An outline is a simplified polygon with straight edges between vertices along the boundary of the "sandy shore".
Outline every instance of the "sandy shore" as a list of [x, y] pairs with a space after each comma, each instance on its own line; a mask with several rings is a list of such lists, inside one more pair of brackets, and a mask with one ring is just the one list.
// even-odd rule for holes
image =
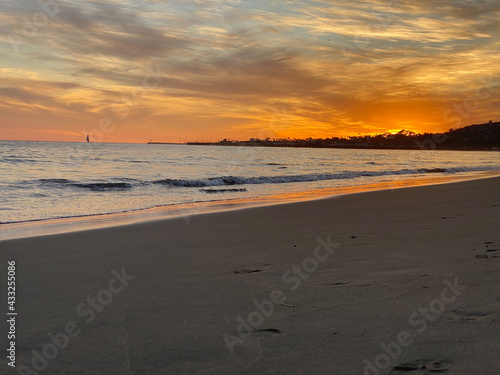
[[4, 321], [0, 363], [1, 374], [80, 374], [84, 375], [245, 374], [428, 374], [446, 370], [448, 374], [500, 374], [500, 231], [500, 178], [356, 194], [312, 201], [192, 216], [188, 224], [181, 218], [89, 231], [0, 242], [2, 288], [1, 298], [7, 311], [7, 261], [16, 261], [16, 369], [9, 367], [5, 352], [9, 347], [7, 337], [8, 324]]

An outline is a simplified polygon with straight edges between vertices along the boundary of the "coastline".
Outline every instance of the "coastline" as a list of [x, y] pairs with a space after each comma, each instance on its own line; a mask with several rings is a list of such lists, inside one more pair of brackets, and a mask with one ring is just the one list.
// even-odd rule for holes
[[37, 220], [33, 221], [0, 224], [0, 240], [16, 239], [107, 228], [152, 221], [183, 217], [188, 224], [192, 215], [205, 214], [256, 207], [285, 204], [328, 198], [349, 194], [356, 194], [388, 189], [395, 189], [465, 181], [500, 176], [500, 171], [481, 172], [469, 173], [462, 175], [449, 175], [397, 180], [395, 179], [384, 182], [365, 185], [359, 185], [303, 191], [298, 193], [283, 194], [252, 198], [238, 198], [181, 204], [175, 204], [143, 209], [136, 209], [123, 212]]
[[[232, 374], [236, 373], [289, 374], [387, 374], [418, 366], [460, 374], [494, 374], [499, 367], [500, 329], [498, 321], [500, 272], [499, 199], [500, 177], [453, 183], [343, 195], [337, 197], [192, 216], [188, 226], [182, 218], [152, 221], [117, 227], [0, 242], [2, 264], [14, 258], [17, 264], [17, 306], [21, 321], [17, 341], [17, 363], [32, 368], [33, 350], [43, 354], [44, 345], [52, 343], [49, 334], [62, 333], [70, 322], [80, 330], [56, 356], [45, 361], [48, 373], [165, 374]], [[7, 375], [18, 373], [1, 358], [0, 364]], [[116, 286], [117, 275], [128, 275], [120, 289]]]

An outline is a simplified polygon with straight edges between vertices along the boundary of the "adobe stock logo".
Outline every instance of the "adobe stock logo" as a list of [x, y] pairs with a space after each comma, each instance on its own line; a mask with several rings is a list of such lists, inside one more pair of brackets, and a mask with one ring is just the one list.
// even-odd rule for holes
[[414, 342], [414, 338], [426, 331], [430, 323], [436, 321], [440, 315], [442, 315], [446, 308], [446, 306], [455, 302], [457, 297], [466, 289], [466, 285], [460, 285], [456, 276], [452, 283], [447, 279], [443, 281], [446, 287], [442, 289], [439, 297], [432, 300], [426, 307], [421, 306], [409, 316], [408, 323], [417, 331], [412, 334], [407, 331], [402, 331], [397, 335], [396, 340], [387, 344], [380, 342], [382, 352], [375, 357], [373, 361], [367, 359], [363, 360], [365, 365], [363, 375], [380, 375], [383, 370], [387, 369], [391, 365], [392, 361], [396, 360], [401, 354], [404, 348], [409, 346]]

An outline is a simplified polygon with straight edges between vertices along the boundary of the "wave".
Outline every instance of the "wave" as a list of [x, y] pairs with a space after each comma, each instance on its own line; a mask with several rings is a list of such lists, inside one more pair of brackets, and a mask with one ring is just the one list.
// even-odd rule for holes
[[40, 179], [39, 182], [43, 184], [53, 185], [63, 187], [71, 187], [87, 189], [95, 191], [103, 191], [121, 189], [129, 189], [133, 187], [133, 184], [128, 182], [90, 182], [86, 183], [82, 182], [77, 182], [65, 179]]
[[132, 184], [127, 183], [123, 182], [110, 182], [106, 183], [79, 183], [71, 184], [71, 186], [88, 189], [96, 191], [104, 191], [109, 190], [124, 189], [128, 189], [132, 188]]
[[64, 184], [71, 183], [71, 181], [67, 179], [39, 179], [38, 181], [42, 183], [51, 183], [58, 184], [56, 183]]
[[174, 188], [206, 188], [222, 186], [266, 184], [279, 184], [308, 182], [332, 180], [343, 180], [367, 177], [414, 175], [448, 173], [470, 172], [477, 171], [499, 170], [498, 167], [482, 167], [427, 168], [415, 169], [383, 170], [384, 171], [347, 171], [336, 173], [320, 173], [289, 175], [259, 176], [222, 176], [206, 178], [192, 179], [174, 179], [168, 178], [159, 180], [147, 181], [130, 179], [124, 178], [120, 179], [116, 178], [111, 181], [94, 181], [90, 182], [74, 181], [63, 179], [39, 179], [39, 183], [55, 186], [87, 189], [95, 191], [120, 190], [129, 189], [136, 187], [152, 185], [162, 185]]
[[447, 172], [447, 170], [442, 168], [433, 168], [431, 169], [424, 169], [420, 170], [420, 171], [428, 173], [443, 173]]
[[377, 171], [348, 171], [337, 173], [319, 173], [296, 175], [266, 176], [252, 177], [230, 176], [224, 176], [201, 179], [166, 179], [153, 181], [152, 184], [162, 184], [173, 187], [205, 187], [235, 185], [272, 184], [307, 182], [334, 180], [353, 179], [363, 177], [367, 177], [407, 175], [418, 175], [432, 173], [452, 173], [497, 170], [500, 168], [475, 167], [436, 168], [408, 169]]
[[388, 171], [350, 171], [338, 173], [320, 173], [296, 175], [268, 176], [251, 177], [229, 176], [214, 177], [205, 179], [166, 179], [153, 181], [154, 184], [163, 184], [172, 187], [208, 187], [217, 186], [240, 185], [269, 184], [276, 184], [320, 181], [329, 180], [352, 179], [362, 177], [371, 177], [391, 175], [401, 175], [444, 172], [449, 172], [446, 170], [430, 169], [412, 170], [404, 169], [406, 170]]
[[[445, 169], [432, 165], [428, 168], [387, 170], [381, 171], [346, 171], [338, 173], [306, 174], [298, 175], [245, 177], [239, 176], [224, 176], [200, 179], [166, 179], [153, 181], [125, 178], [116, 178], [105, 180], [76, 181], [67, 179], [59, 178], [17, 181], [16, 185], [19, 189], [32, 188], [34, 183], [45, 189], [85, 189], [90, 195], [94, 191], [113, 191], [126, 191], [130, 189], [155, 185], [170, 187], [189, 187], [198, 188], [202, 192], [208, 194], [221, 194], [216, 198], [221, 200], [233, 198], [239, 192], [247, 191], [251, 187], [226, 187], [230, 185], [275, 184], [282, 183], [297, 183], [311, 181], [353, 179], [364, 177], [383, 177], [376, 180], [390, 180], [391, 176], [435, 174], [450, 174], [464, 172], [500, 171], [500, 166], [449, 167]], [[150, 208], [185, 204], [181, 202], [133, 208], [117, 211], [113, 208], [108, 211], [99, 213], [94, 212], [80, 215], [58, 215], [50, 217], [27, 220], [17, 220], [11, 215], [11, 219], [4, 220], [0, 219], [0, 225], [5, 224], [43, 221], [58, 218], [66, 218], [95, 216], [126, 212], [139, 211]], [[9, 215], [8, 211], [13, 211], [13, 208], [0, 208], [4, 215]], [[352, 185], [369, 183], [370, 179], [362, 181], [353, 181]], [[193, 203], [207, 200], [199, 195], [200, 199], [188, 203]], [[270, 192], [277, 188], [270, 186]], [[50, 194], [60, 194], [57, 190]]]
[[39, 159], [18, 158], [15, 157], [6, 157], [8, 158], [0, 159], [0, 162], [8, 163], [9, 164], [28, 163], [39, 163], [46, 162], [46, 161]]
[[232, 192], [243, 192], [248, 190], [245, 188], [228, 188], [226, 189], [201, 189], [201, 191], [211, 194], [217, 193]]

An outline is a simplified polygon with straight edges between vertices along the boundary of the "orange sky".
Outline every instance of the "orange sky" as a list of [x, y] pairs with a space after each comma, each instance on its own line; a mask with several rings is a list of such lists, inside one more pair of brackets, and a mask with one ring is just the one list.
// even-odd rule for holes
[[202, 139], [266, 137], [322, 137], [379, 133], [403, 128], [417, 132], [437, 132], [474, 123], [499, 120], [500, 64], [500, 3], [496, 0], [454, 0], [407, 2], [397, 0], [350, 1], [346, 0], [288, 1], [198, 0], [185, 2], [155, 0], [74, 2], [50, 0], [38, 2], [21, 0], [0, 3], [0, 139], [58, 140], [81, 141], [88, 132], [95, 141], [120, 142], [172, 141]]

